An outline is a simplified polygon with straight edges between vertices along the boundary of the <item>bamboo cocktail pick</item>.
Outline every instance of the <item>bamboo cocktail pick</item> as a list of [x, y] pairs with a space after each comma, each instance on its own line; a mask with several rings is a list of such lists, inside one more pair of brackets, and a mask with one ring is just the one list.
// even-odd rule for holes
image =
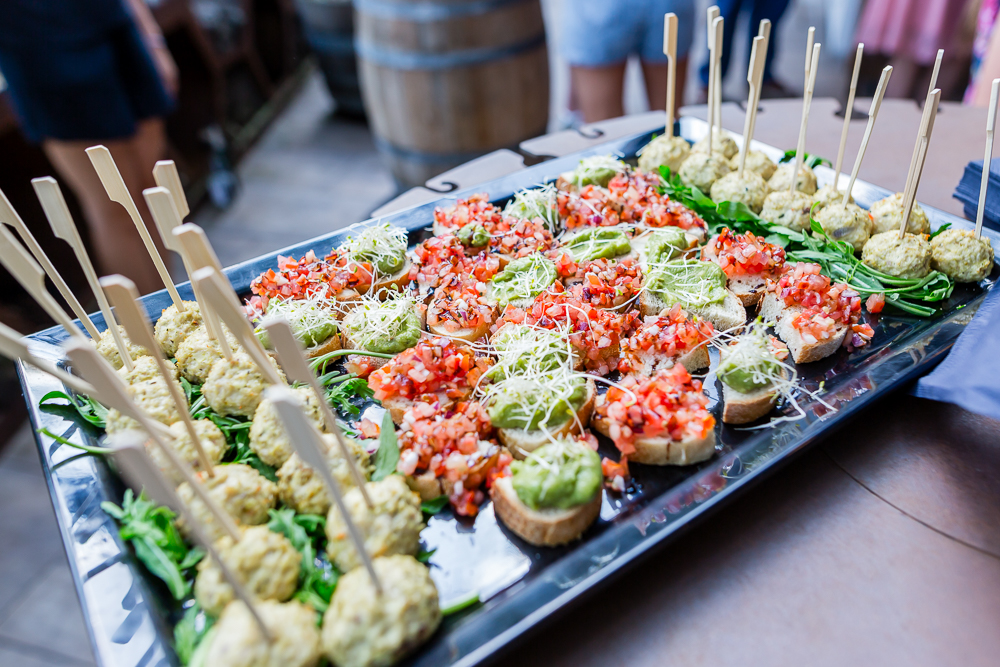
[[239, 303], [234, 296], [227, 279], [213, 268], [207, 267], [195, 271], [191, 281], [197, 284], [212, 308], [219, 316], [239, 342], [258, 368], [265, 381], [271, 384], [284, 384], [259, 340], [256, 336]]
[[123, 206], [131, 218], [177, 310], [182, 312], [186, 309], [180, 296], [144, 222], [109, 150], [103, 145], [86, 148], [86, 152], [110, 199]]
[[994, 144], [994, 134], [996, 123], [998, 99], [998, 93], [1000, 93], [1000, 79], [993, 79], [991, 89], [990, 107], [988, 112], [986, 144], [977, 212], [975, 235], [977, 239], [981, 238], [987, 190]]
[[[188, 277], [192, 279], [192, 287], [196, 290], [196, 294], [201, 294], [200, 289], [196, 287], [193, 281], [193, 272], [203, 268], [212, 268], [221, 273], [222, 269], [220, 263], [203, 230], [198, 226], [192, 223], [185, 223], [174, 229], [173, 234], [180, 242], [192, 267]], [[203, 316], [206, 322], [206, 327], [219, 344], [223, 354], [227, 359], [232, 360], [232, 352], [225, 336], [221, 322], [211, 306], [206, 302], [207, 308], [203, 311]]]
[[200, 459], [202, 467], [210, 477], [214, 476], [214, 465], [205, 451], [197, 431], [184, 394], [174, 382], [160, 348], [156, 340], [146, 313], [139, 305], [139, 294], [133, 282], [122, 275], [105, 276], [99, 281], [114, 305], [131, 340], [144, 347], [153, 358], [159, 372], [167, 387]]
[[750, 87], [745, 117], [743, 140], [739, 156], [738, 177], [742, 179], [747, 155], [752, 137], [755, 110], [759, 99], [763, 73], [766, 51], [762, 52], [762, 47], [765, 40], [758, 35], [753, 41], [747, 79]]
[[365, 548], [364, 539], [351, 517], [338, 484], [331, 472], [324, 453], [324, 445], [318, 431], [308, 421], [303, 413], [297, 397], [286, 387], [272, 386], [265, 390], [265, 395], [272, 403], [276, 409], [293, 446], [301, 458], [317, 472], [323, 480], [341, 513], [353, 543], [379, 593], [383, 590], [370, 556]]
[[0, 323], [0, 353], [12, 360], [19, 360], [32, 365], [53, 376], [77, 393], [89, 396], [103, 403], [104, 401], [92, 385], [62, 370], [50, 361], [39, 358], [32, 354], [27, 346], [27, 342], [20, 333]]
[[724, 18], [716, 17], [712, 23], [712, 49], [710, 56], [714, 65], [714, 72], [711, 76], [713, 80], [711, 85], [714, 90], [713, 99], [709, 111], [710, 119], [710, 135], [709, 154], [711, 155], [714, 151], [716, 128], [718, 128], [718, 134], [722, 134], [721, 119], [721, 55], [724, 27]]
[[273, 637], [256, 608], [254, 600], [217, 551], [212, 540], [204, 529], [150, 459], [144, 448], [144, 436], [137, 432], [125, 432], [109, 438], [109, 442], [115, 450], [113, 457], [130, 485], [145, 492], [148, 497], [159, 505], [169, 508], [184, 520], [196, 542], [200, 544], [220, 569], [224, 579], [232, 588], [236, 597], [246, 605], [267, 642], [273, 642]]
[[171, 446], [167, 444], [169, 433], [163, 425], [153, 420], [145, 414], [128, 394], [127, 389], [121, 378], [104, 360], [96, 350], [83, 341], [70, 340], [65, 344], [64, 348], [74, 367], [86, 381], [90, 382], [104, 398], [103, 403], [134, 419], [166, 456], [173, 466], [190, 486], [225, 532], [235, 540], [239, 540], [239, 531], [231, 516], [213, 500], [186, 461], [180, 458]]
[[132, 361], [126, 345], [118, 328], [118, 324], [105, 295], [100, 286], [95, 270], [67, 206], [58, 184], [54, 178], [48, 176], [32, 179], [32, 184], [54, 235], [68, 243], [73, 251], [84, 273], [86, 279], [96, 299], [108, 329], [111, 334], [124, 366], [128, 370], [132, 370]]
[[33, 297], [52, 319], [65, 328], [73, 338], [88, 340], [45, 287], [45, 274], [28, 252], [15, 238], [7, 227], [0, 224], [0, 262], [27, 292]]
[[900, 239], [904, 238], [905, 232], [915, 199], [921, 176], [924, 162], [932, 133], [940, 99], [940, 89], [935, 89], [930, 95], [925, 108], [921, 125], [921, 132], [918, 142], [919, 146], [917, 164], [910, 186], [904, 195], [903, 212], [902, 220], [900, 224], [899, 235]]
[[[905, 185], [903, 191], [905, 193], [911, 190], [914, 185], [913, 180], [917, 171], [922, 169], [921, 161], [922, 130], [918, 130], [918, 138], [915, 144], [909, 165]], [[924, 103], [924, 110], [929, 103], [932, 93], [935, 88], [944, 53], [944, 49], [939, 49], [933, 66], [927, 93]], [[922, 120], [921, 128], [923, 128], [923, 115]]]
[[174, 160], [162, 160], [155, 163], [153, 171], [154, 180], [158, 186], [164, 188], [170, 193], [181, 221], [190, 214], [190, 209]]
[[852, 77], [845, 109], [845, 117], [834, 172], [833, 188], [835, 192], [838, 192], [839, 183], [850, 125], [853, 113], [854, 103], [864, 47], [864, 43], [859, 43], [856, 52], [856, 57]]
[[359, 489], [368, 507], [372, 508], [372, 503], [365, 488], [365, 478], [357, 466], [356, 462], [346, 443], [324, 392], [310, 368], [299, 343], [295, 338], [291, 328], [285, 319], [271, 317], [264, 320], [263, 325], [288, 379], [292, 381], [304, 383], [312, 389], [320, 405], [328, 431], [333, 434], [340, 450], [350, 469], [356, 485]]
[[[821, 43], [815, 43], [812, 48], [812, 52], [807, 59], [807, 67], [812, 63], [812, 68], [809, 73], [803, 97], [803, 110], [796, 152], [794, 168], [789, 189], [792, 193], [796, 190], [797, 178], [803, 164], [807, 131], [810, 110], [818, 68]], [[810, 28], [810, 33], [815, 29]]]
[[809, 77], [812, 70], [812, 62], [811, 58], [815, 41], [815, 27], [811, 26], [808, 30], [807, 37], [805, 64], [804, 89], [808, 86]]
[[[761, 57], [762, 65], [762, 72], [761, 76], [763, 76], [763, 66], [766, 66], [769, 40], [771, 29], [771, 22], [767, 19], [761, 19], [759, 26], [758, 37], [762, 37], [763, 41], [758, 48], [758, 52], [763, 55]], [[757, 92], [756, 102], [753, 106], [751, 113], [750, 129], [749, 133], [751, 137], [755, 135], [755, 127], [759, 104], [761, 97], [762, 83]]]
[[842, 211], [846, 207], [854, 184], [857, 178], [878, 113], [893, 67], [887, 65], [882, 71], [878, 85], [869, 111], [867, 125], [858, 151], [849, 182], [840, 205]]
[[664, 52], [668, 60], [666, 103], [665, 134], [669, 137], [674, 137], [675, 109], [676, 65], [676, 55], [678, 20], [677, 15], [671, 12], [664, 15]]
[[0, 222], [16, 230], [31, 254], [47, 275], [77, 317], [95, 340], [100, 339], [100, 333], [89, 317], [87, 313], [62, 277], [51, 262], [35, 238], [10, 203], [4, 193], [0, 190]]

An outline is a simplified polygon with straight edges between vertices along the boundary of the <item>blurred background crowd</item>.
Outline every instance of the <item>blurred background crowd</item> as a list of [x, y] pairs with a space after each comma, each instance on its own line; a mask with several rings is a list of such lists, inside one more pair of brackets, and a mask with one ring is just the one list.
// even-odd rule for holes
[[[154, 185], [150, 170], [156, 159], [176, 160], [197, 222], [206, 228], [226, 265], [359, 221], [399, 192], [474, 157], [552, 131], [663, 107], [667, 89], [662, 15], [673, 11], [679, 16], [678, 106], [704, 102], [707, 79], [705, 9], [716, 3], [725, 21], [722, 63], [724, 100], [745, 99], [748, 45], [762, 18], [773, 24], [763, 97], [800, 96], [807, 27], [816, 26], [823, 50], [815, 95], [845, 99], [856, 43], [865, 42], [858, 96], [872, 95], [882, 66], [894, 65], [888, 97], [922, 99], [937, 49], [946, 49], [938, 84], [945, 99], [986, 106], [990, 80], [1000, 75], [1000, 31], [993, 31], [1000, 0], [567, 0], [111, 0], [3, 0], [0, 13], [0, 187], [72, 285], [85, 285], [67, 246], [52, 237], [30, 185], [30, 178], [52, 174], [60, 181], [101, 273], [124, 273], [148, 290], [158, 282], [125, 209], [108, 199], [82, 149], [101, 142], [110, 148], [145, 219], [149, 219], [140, 190]], [[6, 275], [0, 301], [0, 320], [26, 333], [49, 324]], [[16, 396], [16, 380], [8, 367], [0, 383], [3, 394]]]

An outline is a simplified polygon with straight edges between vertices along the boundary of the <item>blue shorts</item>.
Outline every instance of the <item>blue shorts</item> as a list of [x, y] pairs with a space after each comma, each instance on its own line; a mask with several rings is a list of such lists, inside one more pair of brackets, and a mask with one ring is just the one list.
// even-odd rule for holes
[[678, 17], [678, 36], [677, 55], [683, 58], [691, 47], [695, 25], [695, 3], [689, 0], [565, 0], [562, 4], [560, 52], [570, 65], [589, 67], [604, 66], [624, 62], [630, 55], [637, 54], [643, 62], [666, 63], [666, 57], [663, 53], [664, 25], [663, 15], [673, 11]]

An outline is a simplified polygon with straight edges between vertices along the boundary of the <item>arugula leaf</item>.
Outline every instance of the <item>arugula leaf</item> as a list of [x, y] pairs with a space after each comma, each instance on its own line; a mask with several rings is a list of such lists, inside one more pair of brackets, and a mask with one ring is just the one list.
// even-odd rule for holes
[[429, 562], [431, 557], [436, 553], [437, 549], [434, 549], [430, 551], [426, 551], [421, 549], [417, 554], [415, 558], [419, 562], [426, 564]]
[[431, 515], [435, 515], [444, 509], [448, 504], [449, 500], [447, 496], [443, 494], [430, 500], [424, 501], [421, 504], [421, 509], [424, 514]]
[[278, 510], [270, 510], [268, 528], [287, 537], [293, 547], [302, 554], [299, 588], [294, 597], [301, 602], [308, 604], [321, 613], [326, 611], [340, 575], [339, 571], [327, 558], [325, 552], [318, 548], [324, 536], [325, 518], [317, 515], [297, 515], [290, 507]]
[[51, 438], [60, 444], [66, 445], [95, 455], [107, 455], [113, 453], [114, 449], [101, 447], [93, 447], [82, 445], [72, 442], [67, 439], [53, 433], [45, 428], [41, 428], [37, 432]]
[[351, 403], [351, 398], [356, 397], [363, 399], [369, 399], [374, 395], [374, 391], [369, 388], [367, 380], [362, 378], [352, 377], [329, 386], [326, 393], [327, 401], [337, 410], [355, 415], [360, 414], [360, 408]]
[[276, 473], [276, 469], [262, 461], [259, 457], [250, 447], [248, 442], [237, 442], [235, 448], [235, 454], [232, 460], [224, 461], [222, 465], [238, 463], [247, 465], [255, 469], [264, 477], [270, 481], [277, 483], [278, 479]]
[[929, 239], [932, 239], [938, 235], [945, 231], [951, 227], [951, 222], [942, 224], [936, 231], [930, 232]]
[[[108, 409], [90, 397], [81, 395], [74, 397], [62, 391], [55, 390], [47, 393], [39, 401], [39, 407], [46, 412], [58, 414], [72, 420], [82, 419], [87, 424], [101, 430], [106, 429], [106, 418]], [[66, 400], [70, 405], [55, 404], [49, 402], [58, 399]], [[72, 412], [65, 409], [72, 408]]]
[[[824, 164], [828, 166], [832, 166], [832, 162], [825, 158], [805, 152], [803, 154], [803, 164], [813, 169], [819, 165]], [[789, 162], [795, 158], [796, 153], [796, 149], [789, 149], [791, 150], [786, 150], [779, 162], [779, 164]]]
[[399, 450], [395, 427], [388, 409], [384, 414], [380, 432], [380, 443], [374, 458], [375, 469], [371, 479], [376, 482], [384, 479], [395, 472], [399, 459]]
[[195, 653], [213, 625], [215, 621], [196, 603], [186, 610], [182, 618], [174, 628], [174, 647], [181, 664], [186, 665], [190, 664]]

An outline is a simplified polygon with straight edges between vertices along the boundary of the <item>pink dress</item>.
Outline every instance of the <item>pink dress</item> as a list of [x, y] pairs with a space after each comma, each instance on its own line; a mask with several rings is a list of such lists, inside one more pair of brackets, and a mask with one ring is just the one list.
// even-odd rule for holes
[[933, 63], [938, 49], [950, 47], [965, 6], [968, 0], [867, 0], [856, 33], [856, 41], [864, 43], [866, 53], [876, 53], [889, 56], [906, 57], [920, 65], [929, 65]]

